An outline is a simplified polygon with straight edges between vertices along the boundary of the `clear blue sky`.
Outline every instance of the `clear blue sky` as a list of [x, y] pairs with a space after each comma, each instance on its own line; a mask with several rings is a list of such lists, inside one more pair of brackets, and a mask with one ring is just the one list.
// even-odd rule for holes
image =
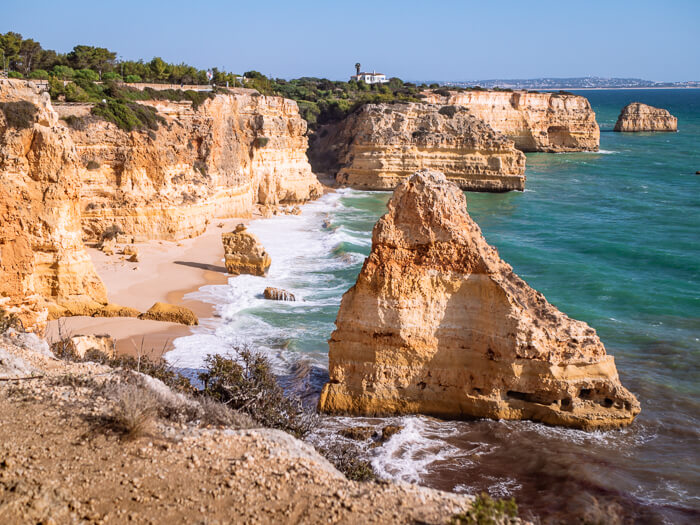
[[580, 0], [419, 1], [407, 0], [291, 0], [132, 1], [2, 0], [0, 7], [0, 32], [15, 31], [41, 42], [44, 47], [67, 53], [75, 44], [101, 45], [117, 52], [126, 59], [161, 57], [169, 62], [185, 62], [201, 68], [218, 67], [238, 73], [253, 69], [278, 77], [316, 76], [346, 80], [358, 60], [365, 68], [412, 80], [454, 80], [580, 76], [637, 77], [660, 81], [700, 80], [700, 0]]

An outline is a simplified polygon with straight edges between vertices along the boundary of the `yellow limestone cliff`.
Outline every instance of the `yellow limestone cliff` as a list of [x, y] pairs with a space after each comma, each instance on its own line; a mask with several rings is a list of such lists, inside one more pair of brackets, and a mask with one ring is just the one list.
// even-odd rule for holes
[[528, 419], [583, 429], [614, 428], [629, 424], [640, 411], [639, 402], [619, 381], [613, 357], [607, 354], [594, 329], [568, 317], [546, 301], [543, 295], [530, 288], [484, 239], [478, 226], [468, 216], [465, 195], [441, 173], [424, 171], [415, 174], [396, 189], [385, 214], [374, 227], [371, 251], [354, 286], [343, 296], [334, 331], [329, 341], [330, 379], [321, 393], [320, 408], [325, 412], [370, 415], [422, 413], [451, 418], [485, 417], [503, 419]]
[[66, 129], [58, 123], [58, 117], [52, 108], [47, 94], [41, 94], [32, 83], [0, 79], [0, 308], [19, 317], [26, 328], [41, 331], [49, 318], [66, 312], [91, 314], [107, 302], [106, 290], [97, 274], [81, 240], [79, 193], [80, 189], [79, 162], [73, 143]]
[[526, 152], [554, 152], [597, 151], [600, 143], [600, 132], [595, 118], [595, 114], [586, 98], [578, 95], [561, 93], [530, 93], [522, 91], [511, 92], [503, 91], [451, 91], [449, 96], [432, 92], [424, 92], [427, 102], [457, 105], [468, 108], [471, 114], [483, 120], [496, 130], [514, 141], [517, 148]]
[[665, 131], [663, 132], [677, 131], [677, 118], [664, 109], [651, 106], [636, 102], [627, 105], [622, 110], [618, 118], [614, 127], [614, 131], [621, 132], [644, 132]]
[[155, 107], [162, 120], [157, 130], [125, 132], [110, 123], [88, 115], [89, 107], [58, 106], [61, 116], [66, 118], [80, 158], [82, 222], [87, 238], [96, 239], [108, 228], [115, 227], [139, 240], [188, 238], [201, 234], [212, 218], [245, 217], [251, 214], [256, 204], [300, 203], [321, 196], [321, 187], [307, 160], [306, 122], [300, 117], [296, 102], [279, 97], [261, 95], [253, 90], [238, 89], [207, 99], [196, 109], [188, 102], [150, 101], [140, 102]]
[[464, 190], [497, 192], [524, 189], [525, 156], [514, 147], [513, 143], [462, 107], [416, 103], [398, 104], [368, 104], [346, 117], [342, 122], [324, 127], [317, 133], [312, 145], [314, 162], [320, 165], [320, 169], [333, 172], [337, 183], [355, 188], [372, 190], [393, 189], [418, 169], [438, 169]]

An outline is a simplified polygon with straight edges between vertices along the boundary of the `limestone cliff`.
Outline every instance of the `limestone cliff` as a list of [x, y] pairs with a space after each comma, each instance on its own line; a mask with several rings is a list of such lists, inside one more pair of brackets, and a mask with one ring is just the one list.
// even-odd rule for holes
[[448, 97], [434, 92], [424, 92], [427, 102], [457, 105], [468, 108], [471, 114], [485, 121], [495, 130], [502, 133], [514, 141], [517, 148], [526, 152], [552, 152], [597, 151], [600, 143], [600, 132], [595, 118], [595, 114], [586, 98], [578, 95], [557, 93], [540, 93], [493, 91], [452, 91]]
[[40, 94], [32, 83], [0, 79], [0, 308], [18, 315], [26, 328], [41, 331], [49, 317], [62, 312], [91, 313], [107, 302], [106, 291], [94, 268], [81, 240], [79, 195], [80, 181], [78, 170], [79, 160], [67, 130], [61, 126], [46, 94]]
[[85, 108], [70, 106], [58, 107], [71, 124], [69, 128], [80, 158], [82, 221], [87, 238], [98, 238], [105, 229], [114, 226], [138, 240], [155, 239], [175, 239], [195, 236], [203, 232], [208, 221], [215, 217], [248, 217], [256, 204], [268, 205], [303, 202], [321, 195], [321, 188], [306, 158], [306, 123], [300, 116], [295, 102], [278, 97], [261, 96], [253, 90], [240, 89], [207, 100], [196, 109], [189, 103], [161, 101], [142, 102], [154, 106], [164, 120], [155, 131], [122, 131], [113, 124], [85, 115]]
[[586, 429], [619, 427], [630, 423], [641, 409], [635, 397], [620, 384], [614, 362], [592, 328], [563, 314], [521, 280], [486, 242], [478, 226], [468, 216], [464, 194], [439, 172], [419, 172], [396, 188], [386, 213], [374, 227], [371, 251], [354, 286], [343, 297], [329, 346], [330, 379], [321, 395], [320, 408], [327, 412], [375, 415], [422, 413], [454, 418], [483, 417], [506, 419], [526, 419]]
[[360, 189], [392, 189], [417, 170], [425, 168], [438, 169], [463, 189], [477, 191], [497, 191], [522, 190], [524, 186], [525, 156], [513, 146], [512, 142], [461, 107], [415, 103], [403, 104], [367, 104], [339, 123], [321, 128], [312, 143], [313, 163], [321, 165], [321, 169], [335, 173], [337, 183]]
[[664, 132], [677, 131], [677, 118], [673, 116], [667, 110], [646, 105], [641, 103], [636, 102], [628, 105], [623, 108], [618, 118], [614, 127], [614, 131], [621, 132], [646, 132], [662, 131]]

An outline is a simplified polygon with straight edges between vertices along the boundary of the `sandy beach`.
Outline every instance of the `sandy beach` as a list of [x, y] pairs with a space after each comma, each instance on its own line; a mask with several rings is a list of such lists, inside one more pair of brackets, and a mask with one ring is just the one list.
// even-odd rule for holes
[[[109, 256], [94, 247], [87, 248], [95, 266], [108, 291], [109, 302], [145, 311], [158, 301], [185, 306], [193, 310], [200, 319], [214, 316], [212, 305], [191, 299], [185, 299], [185, 295], [207, 284], [226, 284], [227, 274], [223, 262], [222, 232], [232, 231], [238, 223], [248, 223], [251, 219], [232, 218], [228, 219], [214, 219], [205, 232], [196, 238], [177, 241], [151, 241], [135, 244], [138, 250], [138, 263], [128, 262], [125, 256], [117, 254]], [[48, 324], [46, 336], [50, 342], [72, 335], [108, 334], [115, 338], [118, 353], [134, 355], [140, 353], [158, 356], [171, 348], [173, 339], [190, 334], [191, 328], [178, 324], [129, 318], [107, 318], [78, 316], [52, 321]]]

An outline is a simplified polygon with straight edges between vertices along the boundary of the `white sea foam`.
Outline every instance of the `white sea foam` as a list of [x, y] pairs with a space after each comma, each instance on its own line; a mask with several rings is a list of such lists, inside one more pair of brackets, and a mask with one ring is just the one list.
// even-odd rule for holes
[[448, 443], [444, 438], [449, 436], [455, 430], [450, 423], [445, 422], [440, 429], [440, 436], [431, 430], [427, 419], [420, 417], [406, 417], [399, 420], [404, 429], [394, 435], [381, 447], [374, 450], [376, 455], [371, 461], [372, 467], [380, 477], [414, 483], [419, 483], [424, 476], [428, 473], [433, 465], [446, 460], [468, 462], [468, 453]]
[[[187, 297], [214, 304], [218, 318], [207, 320], [193, 330], [192, 335], [175, 339], [173, 350], [166, 356], [171, 363], [187, 368], [200, 368], [207, 354], [216, 353], [225, 354], [235, 347], [250, 347], [266, 353], [271, 359], [278, 373], [283, 374], [303, 355], [287, 348], [292, 341], [301, 339], [310, 328], [303, 322], [287, 322], [277, 326], [272, 318], [281, 316], [292, 319], [316, 313], [325, 308], [336, 308], [349, 283], [334, 278], [332, 271], [360, 265], [364, 258], [360, 250], [368, 251], [371, 240], [367, 232], [355, 231], [342, 225], [328, 228], [328, 223], [334, 215], [344, 210], [342, 198], [362, 197], [362, 193], [351, 190], [342, 190], [325, 195], [304, 207], [301, 215], [280, 215], [251, 222], [248, 229], [258, 236], [273, 261], [267, 276], [263, 277], [244, 275], [229, 278], [227, 285], [208, 285]], [[261, 294], [267, 286], [282, 288], [296, 295], [296, 302], [268, 301]], [[325, 356], [312, 355], [319, 365], [324, 364]], [[324, 341], [328, 334], [323, 334], [319, 339]]]

